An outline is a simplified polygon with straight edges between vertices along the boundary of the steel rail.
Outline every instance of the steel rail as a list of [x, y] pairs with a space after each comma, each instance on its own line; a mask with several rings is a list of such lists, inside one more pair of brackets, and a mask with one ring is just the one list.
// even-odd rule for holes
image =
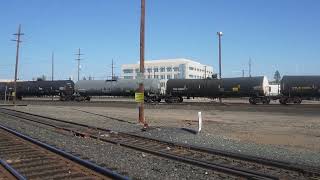
[[[165, 143], [169, 145], [195, 150], [204, 152], [233, 158], [252, 162], [255, 162], [280, 168], [281, 168], [289, 170], [298, 171], [302, 173], [309, 173], [310, 171], [314, 173], [319, 173], [320, 169], [315, 169], [315, 167], [311, 167], [303, 165], [303, 167], [287, 162], [270, 159], [265, 158], [261, 157], [253, 156], [237, 153], [224, 151], [216, 149], [203, 147], [199, 146], [189, 145], [181, 143], [162, 140], [150, 137], [148, 137], [137, 135], [132, 133], [118, 132], [120, 134], [126, 135], [139, 138], [148, 139], [152, 141], [156, 141], [160, 143]], [[113, 130], [101, 128], [84, 124], [68, 121], [50, 117], [40, 115], [21, 111], [10, 109], [4, 108], [0, 108], [1, 109], [3, 109], [14, 112], [26, 114], [32, 116], [38, 117], [64, 123], [83, 127], [85, 128], [94, 129], [110, 133]], [[48, 125], [50, 124], [45, 124]]]
[[10, 128], [8, 128], [2, 125], [0, 125], [0, 128], [10, 133], [27, 141], [37, 145], [63, 157], [68, 159], [79, 164], [92, 170], [101, 174], [115, 179], [127, 180], [131, 179], [129, 178], [114, 172], [112, 170], [105, 168], [104, 168], [86, 160], [84, 160], [80, 158], [69, 153], [63, 151], [59, 149], [47, 144], [29, 137]]
[[27, 180], [27, 179], [12, 167], [7, 163], [1, 159], [0, 160], [0, 164], [10, 173], [16, 178], [19, 180]]
[[[234, 175], [252, 179], [278, 179], [277, 177], [271, 176], [265, 174], [259, 173], [253, 171], [249, 171], [244, 169], [238, 169], [230, 166], [230, 167], [222, 165], [212, 163], [208, 163], [194, 160], [192, 159], [179, 156], [170, 154], [168, 153], [156, 151], [146, 148], [132, 145], [112, 140], [103, 139], [97, 136], [85, 133], [71, 129], [59, 127], [58, 126], [38, 121], [31, 120], [27, 118], [25, 118], [25, 119], [55, 128], [61, 129], [66, 131], [76, 133], [74, 134], [85, 136], [105, 142], [114, 144], [129, 148], [143, 152], [144, 152], [156, 155], [162, 157], [164, 157], [182, 162], [183, 162], [201, 167], [213, 170], [218, 170], [218, 171]], [[22, 117], [16, 116], [13, 117], [17, 117], [21, 118]]]
[[[39, 121], [34, 120], [29, 118], [18, 116], [20, 115], [15, 115], [8, 113], [0, 112], [15, 117], [24, 119], [46, 125], [52, 127], [64, 130], [69, 132], [73, 132], [77, 134], [82, 134], [82, 136], [86, 136], [106, 142], [123, 146], [129, 148], [148, 153], [156, 155], [162, 157], [164, 157], [178, 161], [205, 168], [233, 175], [250, 179], [278, 179], [277, 177], [245, 169], [237, 168], [231, 166], [218, 164], [216, 163], [210, 163], [202, 161], [192, 159], [192, 158], [183, 157], [176, 155], [164, 152], [157, 151], [143, 147], [141, 147], [120, 142], [112, 140], [104, 139], [94, 135], [85, 133], [72, 129], [61, 127], [47, 123]], [[63, 120], [59, 120], [59, 122], [63, 122]], [[29, 113], [28, 113], [28, 115], [33, 115]], [[46, 117], [42, 117], [40, 118], [44, 118]]]

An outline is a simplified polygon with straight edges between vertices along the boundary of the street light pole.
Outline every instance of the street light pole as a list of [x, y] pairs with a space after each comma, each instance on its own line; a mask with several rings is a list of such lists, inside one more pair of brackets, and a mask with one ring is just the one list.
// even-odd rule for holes
[[217, 32], [218, 37], [219, 41], [219, 79], [221, 79], [221, 73], [222, 75], [221, 69], [222, 67], [221, 62], [222, 64], [221, 59], [221, 36], [224, 34], [221, 32]]
[[[221, 36], [224, 34], [221, 32], [217, 32], [218, 37], [219, 41], [219, 77], [220, 85], [218, 86], [221, 86], [221, 75], [222, 77], [221, 73], [222, 74], [221, 70], [222, 72], [221, 68], [222, 70], [221, 63]], [[219, 102], [222, 103], [222, 99], [223, 98], [219, 97]]]

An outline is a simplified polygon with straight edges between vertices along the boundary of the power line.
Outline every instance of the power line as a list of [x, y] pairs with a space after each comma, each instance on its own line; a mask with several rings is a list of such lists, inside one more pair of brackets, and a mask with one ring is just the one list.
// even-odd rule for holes
[[13, 104], [16, 104], [17, 88], [17, 82], [16, 84], [18, 69], [19, 55], [19, 51], [20, 43], [23, 42], [19, 39], [21, 39], [21, 35], [25, 35], [22, 33], [21, 32], [21, 24], [19, 24], [18, 31], [18, 32], [12, 35], [16, 36], [16, 39], [12, 41], [16, 41], [17, 42], [16, 49], [16, 59], [15, 70], [14, 87], [14, 93]]
[[78, 69], [77, 67], [78, 80], [79, 82], [80, 74], [80, 60], [83, 60], [79, 57], [82, 57], [80, 56], [85, 54], [81, 54], [81, 50], [79, 47], [78, 52], [78, 53], [74, 55], [77, 55], [77, 58], [74, 60], [78, 61]]

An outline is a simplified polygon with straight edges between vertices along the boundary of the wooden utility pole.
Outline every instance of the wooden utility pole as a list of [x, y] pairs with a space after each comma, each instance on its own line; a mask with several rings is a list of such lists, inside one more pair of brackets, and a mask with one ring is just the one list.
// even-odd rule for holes
[[[139, 92], [141, 96], [141, 93], [144, 97], [144, 82], [143, 84], [144, 76], [144, 62], [145, 38], [145, 0], [141, 0], [141, 11], [140, 30], [140, 75]], [[142, 100], [139, 105], [139, 122], [143, 124], [144, 128], [147, 128], [148, 126], [148, 125], [145, 120], [144, 111], [144, 100]]]
[[111, 66], [112, 70], [112, 74], [111, 77], [113, 81], [114, 79], [114, 62], [112, 58], [112, 65], [111, 63], [112, 68]]
[[[52, 72], [52, 84], [54, 80], [54, 52], [52, 52], [51, 63], [52, 61], [52, 70], [51, 68]], [[54, 99], [54, 92], [53, 87], [51, 87], [52, 95], [52, 102]]]
[[17, 88], [17, 81], [16, 83], [17, 79], [18, 68], [19, 56], [19, 51], [20, 43], [23, 42], [19, 39], [22, 37], [20, 36], [25, 34], [21, 33], [21, 24], [19, 24], [18, 31], [17, 33], [13, 34], [14, 35], [18, 38], [14, 40], [12, 40], [17, 42], [16, 49], [16, 59], [15, 70], [14, 87], [14, 91], [13, 104], [16, 104]]
[[251, 77], [251, 65], [252, 67], [251, 56], [249, 59], [249, 64], [248, 62], [249, 66], [249, 77]]
[[78, 65], [77, 72], [78, 76], [77, 74], [78, 77], [77, 78], [79, 82], [80, 76], [80, 63], [81, 57], [80, 59], [81, 55], [85, 55], [83, 54], [81, 54], [81, 50], [79, 47], [78, 52], [77, 54], [74, 54], [78, 56], [76, 59], [77, 62], [78, 60]]

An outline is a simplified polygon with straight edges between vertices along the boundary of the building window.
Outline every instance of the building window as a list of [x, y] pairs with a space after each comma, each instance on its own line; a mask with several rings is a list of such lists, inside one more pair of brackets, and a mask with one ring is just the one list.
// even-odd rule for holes
[[161, 75], [160, 78], [161, 79], [165, 79], [165, 75]]
[[172, 68], [171, 67], [167, 67], [167, 72], [172, 72]]
[[193, 78], [193, 75], [189, 75], [189, 78]]
[[137, 73], [139, 73], [140, 72], [139, 68], [136, 68], [135, 71]]
[[148, 79], [151, 79], [151, 75], [148, 75]]
[[159, 79], [159, 75], [154, 75], [155, 80], [156, 79]]
[[152, 72], [152, 68], [147, 68], [147, 72], [151, 73]]
[[173, 68], [174, 72], [178, 72], [179, 71], [179, 67], [175, 67]]
[[194, 70], [194, 68], [193, 67], [189, 67], [189, 70]]
[[154, 69], [154, 72], [159, 72], [159, 70], [156, 66]]
[[178, 79], [179, 75], [178, 77], [178, 74], [174, 74], [174, 79]]
[[124, 76], [124, 79], [133, 79], [133, 76]]
[[161, 67], [160, 70], [160, 72], [165, 72], [165, 67]]
[[133, 69], [125, 69], [124, 68], [123, 73], [133, 73]]
[[171, 79], [171, 75], [167, 75], [167, 79]]

